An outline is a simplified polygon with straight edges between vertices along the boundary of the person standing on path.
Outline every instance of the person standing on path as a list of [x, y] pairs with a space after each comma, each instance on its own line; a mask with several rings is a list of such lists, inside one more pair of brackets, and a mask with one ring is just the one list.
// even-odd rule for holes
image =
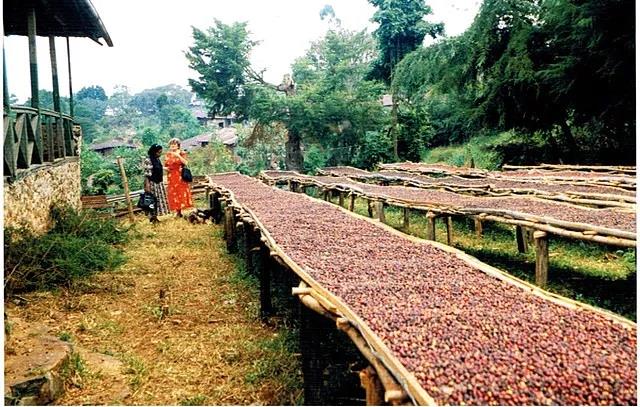
[[148, 149], [148, 155], [145, 159], [143, 165], [145, 178], [144, 179], [144, 192], [149, 193], [154, 195], [155, 201], [154, 209], [149, 214], [150, 222], [155, 223], [159, 222], [158, 217], [169, 213], [166, 190], [163, 181], [163, 166], [160, 160], [162, 153], [162, 145], [154, 144]]
[[180, 150], [180, 140], [177, 138], [172, 138], [169, 142], [169, 151], [166, 156], [165, 165], [168, 171], [168, 199], [169, 209], [176, 212], [176, 216], [182, 217], [182, 210], [193, 206], [191, 192], [189, 183], [184, 181], [181, 176], [182, 168], [188, 164], [186, 152]]

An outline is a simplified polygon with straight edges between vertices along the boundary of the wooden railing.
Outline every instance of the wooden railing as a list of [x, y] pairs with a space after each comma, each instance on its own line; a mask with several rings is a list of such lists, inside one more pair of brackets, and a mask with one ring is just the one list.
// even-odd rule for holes
[[68, 157], [77, 157], [79, 153], [73, 127], [75, 122], [70, 116], [45, 109], [38, 109], [22, 106], [13, 106], [4, 111], [4, 157], [3, 162], [4, 179], [10, 181], [14, 180], [34, 166], [45, 164], [50, 164], [58, 162]]

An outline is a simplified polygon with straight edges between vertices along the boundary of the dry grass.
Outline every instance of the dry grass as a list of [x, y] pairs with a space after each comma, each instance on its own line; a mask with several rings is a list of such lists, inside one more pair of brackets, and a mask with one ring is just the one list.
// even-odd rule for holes
[[99, 395], [106, 393], [111, 383], [101, 381], [101, 374], [91, 375], [81, 387], [72, 387], [58, 403], [70, 405], [87, 404], [166, 405], [187, 404], [288, 404], [299, 400], [299, 393], [293, 394], [290, 387], [280, 382], [278, 376], [252, 380], [246, 378], [261, 377], [256, 368], [274, 361], [264, 361], [275, 354], [259, 344], [269, 344], [278, 333], [260, 324], [254, 316], [257, 312], [257, 298], [233, 282], [234, 263], [223, 251], [219, 227], [208, 225], [192, 225], [182, 219], [167, 217], [156, 227], [140, 217], [136, 226], [140, 236], [126, 248], [127, 263], [114, 272], [99, 275], [73, 292], [35, 293], [28, 296], [29, 304], [11, 311], [24, 320], [47, 324], [55, 332], [71, 336], [75, 343], [90, 351], [112, 355], [124, 363], [123, 373], [129, 384], [129, 392], [120, 399], [103, 400]]

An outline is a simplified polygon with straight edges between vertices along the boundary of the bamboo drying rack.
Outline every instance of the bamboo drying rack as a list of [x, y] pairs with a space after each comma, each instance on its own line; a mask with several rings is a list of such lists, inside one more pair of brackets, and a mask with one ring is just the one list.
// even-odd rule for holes
[[[221, 185], [216, 185], [214, 178], [209, 177], [210, 187], [224, 198], [228, 207], [237, 212], [236, 216], [254, 226], [261, 234], [261, 242], [266, 245], [272, 256], [299, 276], [304, 283], [292, 292], [303, 301], [305, 295], [312, 297], [317, 311], [331, 318], [335, 317], [338, 329], [345, 330], [344, 324], [354, 328], [370, 348], [371, 354], [380, 360], [376, 368], [384, 367], [395, 379], [398, 385], [407, 392], [414, 404], [421, 405], [436, 405], [435, 401], [413, 376], [391, 352], [381, 339], [343, 301], [317, 282], [300, 266], [292, 260], [276, 242], [255, 213], [236, 199], [233, 192]], [[431, 245], [455, 256], [473, 268], [499, 280], [519, 288], [526, 292], [556, 304], [573, 310], [577, 309], [595, 313], [628, 329], [637, 330], [636, 323], [608, 311], [589, 305], [581, 303], [547, 291], [482, 262], [458, 249], [433, 241], [420, 239], [403, 233], [379, 221], [365, 217], [339, 207], [339, 210], [357, 219], [368, 222], [392, 234], [418, 244]], [[302, 198], [328, 205], [335, 209], [335, 205], [301, 194]], [[240, 174], [236, 172], [217, 174], [219, 175]], [[277, 188], [272, 185], [272, 190]], [[361, 342], [356, 346], [361, 347]]]

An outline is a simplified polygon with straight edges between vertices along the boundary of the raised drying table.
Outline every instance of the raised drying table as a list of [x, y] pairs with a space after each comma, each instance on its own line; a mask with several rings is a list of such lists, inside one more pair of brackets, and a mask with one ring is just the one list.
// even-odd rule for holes
[[252, 222], [273, 255], [282, 259], [320, 299], [324, 308], [339, 315], [339, 320], [355, 328], [367, 342], [371, 352], [392, 374], [416, 404], [636, 404], [636, 324], [610, 313], [565, 299], [518, 280], [455, 249], [436, 243], [409, 237], [375, 221], [355, 215], [328, 203], [268, 186], [254, 179], [234, 173], [210, 176], [211, 186], [227, 200], [226, 216]]

